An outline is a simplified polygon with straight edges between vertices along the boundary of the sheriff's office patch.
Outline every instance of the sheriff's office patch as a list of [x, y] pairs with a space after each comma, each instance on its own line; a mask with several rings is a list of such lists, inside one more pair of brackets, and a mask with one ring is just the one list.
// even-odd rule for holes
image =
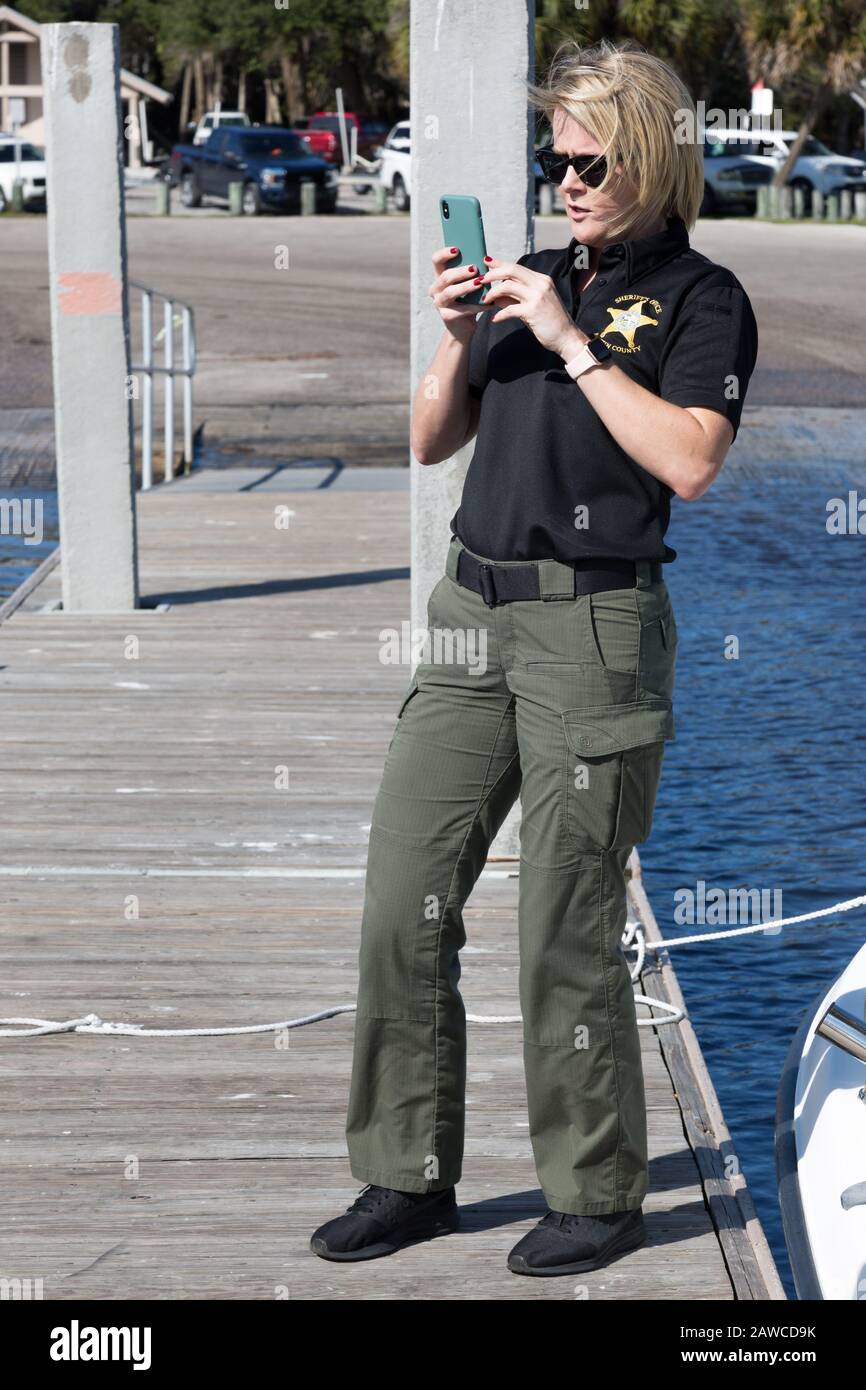
[[[656, 326], [663, 309], [657, 300], [632, 294], [624, 294], [616, 298], [613, 306], [607, 307], [605, 312], [610, 315], [611, 321], [596, 337], [606, 341], [612, 351], [624, 354], [632, 354], [641, 350], [640, 344], [635, 342], [635, 337], [638, 331], [646, 326]], [[647, 306], [651, 309], [657, 317], [652, 317], [647, 311]], [[622, 339], [625, 345], [611, 339], [615, 337]]]

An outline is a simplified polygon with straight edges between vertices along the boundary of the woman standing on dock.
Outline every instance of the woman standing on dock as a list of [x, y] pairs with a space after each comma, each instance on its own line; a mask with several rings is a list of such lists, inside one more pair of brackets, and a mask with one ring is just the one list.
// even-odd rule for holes
[[[358, 1260], [390, 1253], [408, 1240], [454, 1229], [464, 1136], [465, 1014], [458, 986], [463, 906], [485, 862], [489, 847], [518, 793], [522, 806], [519, 902], [520, 986], [530, 1131], [539, 1180], [551, 1210], [509, 1255], [509, 1269], [529, 1275], [567, 1274], [595, 1268], [645, 1240], [641, 1207], [648, 1186], [645, 1096], [633, 990], [620, 942], [626, 919], [626, 865], [632, 847], [648, 838], [666, 741], [674, 736], [672, 704], [677, 632], [662, 567], [676, 556], [664, 542], [672, 495], [693, 501], [711, 486], [735, 437], [757, 350], [757, 330], [748, 297], [734, 276], [690, 248], [688, 234], [702, 201], [703, 169], [694, 105], [669, 66], [638, 48], [603, 43], [587, 51], [565, 44], [533, 99], [551, 121], [553, 145], [538, 155], [546, 177], [558, 186], [574, 235], [566, 248], [449, 269], [453, 247], [435, 252], [431, 297], [444, 322], [443, 338], [413, 402], [412, 445], [420, 464], [436, 465], [476, 438], [443, 575], [428, 601], [429, 626], [480, 633], [486, 642], [486, 668], [421, 662], [402, 703], [375, 807], [369, 845], [353, 1070], [347, 1129], [352, 1175], [368, 1185], [348, 1212], [315, 1232], [311, 1248], [325, 1259]], [[458, 296], [479, 285], [492, 286], [483, 308], [460, 306]], [[439, 383], [435, 400], [423, 388], [431, 374]]]

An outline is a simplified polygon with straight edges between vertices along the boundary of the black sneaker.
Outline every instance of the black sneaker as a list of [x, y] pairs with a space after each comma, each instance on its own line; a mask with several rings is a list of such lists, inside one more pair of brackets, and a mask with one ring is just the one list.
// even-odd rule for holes
[[310, 1249], [322, 1258], [337, 1261], [355, 1261], [389, 1255], [408, 1242], [425, 1239], [456, 1230], [458, 1223], [458, 1212], [454, 1187], [431, 1193], [406, 1192], [371, 1184], [366, 1187], [345, 1214], [327, 1222], [315, 1231], [310, 1242]]
[[518, 1242], [508, 1257], [508, 1268], [519, 1275], [552, 1276], [579, 1273], [602, 1267], [612, 1258], [640, 1246], [647, 1239], [641, 1208], [616, 1213], [595, 1215], [574, 1215], [550, 1210], [537, 1226]]

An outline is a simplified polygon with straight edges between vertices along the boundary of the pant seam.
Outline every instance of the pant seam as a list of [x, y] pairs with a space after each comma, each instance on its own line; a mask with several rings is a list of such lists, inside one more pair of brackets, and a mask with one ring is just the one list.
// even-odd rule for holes
[[[350, 1161], [350, 1170], [353, 1177], [359, 1181], [390, 1187], [396, 1190], [435, 1194], [457, 1186], [461, 1176], [461, 1169], [459, 1165], [455, 1170], [455, 1176], [450, 1180], [444, 1180], [441, 1176], [437, 1179], [419, 1179], [416, 1174], [395, 1170], [387, 1170], [363, 1163], [354, 1163]], [[437, 1186], [430, 1185], [437, 1182]]]
[[642, 680], [643, 648], [642, 632], [640, 610], [638, 598], [638, 587], [637, 582], [632, 592], [638, 631], [638, 649], [635, 675], [634, 700], [639, 700]]
[[613, 1203], [602, 1201], [580, 1203], [581, 1211], [574, 1211], [575, 1201], [572, 1197], [559, 1196], [543, 1188], [545, 1198], [550, 1208], [556, 1211], [562, 1211], [575, 1215], [589, 1215], [612, 1214], [612, 1212], [640, 1210], [645, 1198], [631, 1198], [623, 1205], [625, 1198], [616, 1198]]
[[446, 914], [452, 895], [455, 881], [469, 837], [478, 819], [480, 811], [499, 783], [505, 776], [519, 754], [519, 749], [514, 753], [498, 778], [485, 790], [486, 783], [504, 722], [515, 702], [513, 695], [503, 712], [492, 743], [478, 799], [456, 858], [440, 921], [436, 944], [436, 958], [433, 992], [434, 1034], [434, 1098], [432, 1124], [432, 1135], [433, 1153], [438, 1155], [436, 1135], [438, 1122], [439, 1082], [439, 995], [441, 960], [441, 940]]
[[599, 892], [599, 909], [597, 917], [599, 928], [601, 952], [601, 976], [604, 993], [605, 1011], [609, 1031], [611, 1058], [617, 1107], [617, 1126], [613, 1173], [613, 1195], [612, 1200], [616, 1201], [619, 1188], [619, 1163], [622, 1132], [622, 1103], [617, 1066], [616, 1047], [611, 1017], [607, 977], [606, 944], [609, 930], [604, 889], [606, 872], [606, 857], [603, 853], [600, 857]]

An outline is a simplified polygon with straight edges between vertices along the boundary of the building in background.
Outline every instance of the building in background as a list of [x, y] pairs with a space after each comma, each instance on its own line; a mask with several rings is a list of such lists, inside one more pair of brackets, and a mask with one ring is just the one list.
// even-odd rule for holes
[[[44, 145], [42, 82], [40, 58], [40, 24], [7, 5], [0, 5], [0, 133], [13, 134], [16, 126], [21, 137], [38, 146]], [[121, 69], [121, 94], [124, 129], [127, 133], [125, 162], [130, 169], [137, 169], [150, 158], [150, 143], [147, 131], [147, 101], [152, 101], [164, 106], [172, 100], [172, 94], [125, 69]]]

